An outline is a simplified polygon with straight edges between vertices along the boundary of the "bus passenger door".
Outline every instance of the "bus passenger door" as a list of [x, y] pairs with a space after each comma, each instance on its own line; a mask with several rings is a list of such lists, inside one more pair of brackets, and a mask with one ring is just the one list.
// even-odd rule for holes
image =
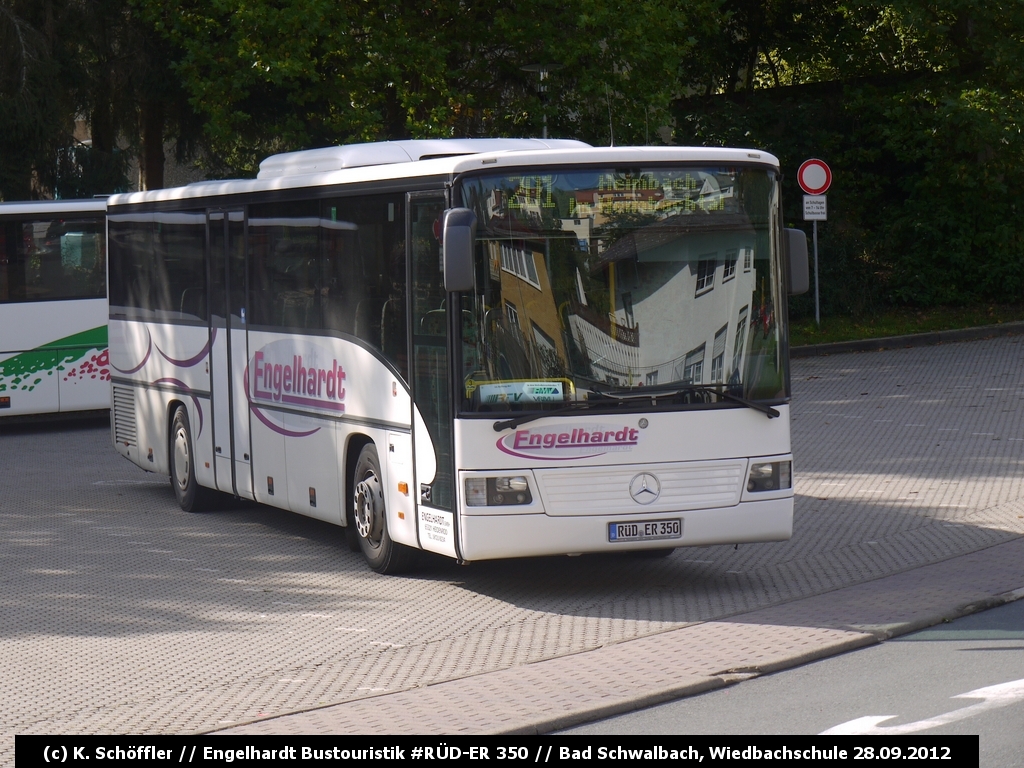
[[244, 212], [240, 210], [209, 212], [208, 217], [209, 250], [211, 391], [216, 485], [219, 490], [249, 499], [253, 498], [250, 452], [249, 410], [245, 390], [245, 372], [248, 360], [246, 321], [246, 261]]
[[445, 199], [440, 193], [409, 193], [407, 208], [406, 237], [409, 268], [409, 289], [411, 332], [411, 378], [413, 405], [412, 421], [417, 501], [417, 526], [420, 544], [424, 549], [456, 557], [456, 547], [452, 420], [448, 357], [448, 323], [440, 238]]

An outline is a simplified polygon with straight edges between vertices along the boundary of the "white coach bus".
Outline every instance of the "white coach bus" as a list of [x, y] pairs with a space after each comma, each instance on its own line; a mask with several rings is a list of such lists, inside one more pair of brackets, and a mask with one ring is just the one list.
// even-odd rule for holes
[[4, 417], [110, 408], [110, 370], [108, 364], [105, 224], [105, 199], [0, 203], [0, 421]]
[[184, 510], [205, 506], [213, 489], [344, 525], [349, 542], [382, 574], [406, 569], [417, 548], [468, 561], [510, 557], [630, 550], [671, 551], [672, 547], [788, 539], [792, 533], [793, 499], [788, 401], [787, 292], [806, 290], [807, 256], [803, 233], [782, 229], [778, 160], [765, 152], [733, 149], [593, 148], [574, 140], [400, 140], [282, 154], [265, 159], [256, 180], [205, 182], [182, 188], [114, 196], [108, 206], [113, 441], [118, 452], [145, 469], [167, 475]]

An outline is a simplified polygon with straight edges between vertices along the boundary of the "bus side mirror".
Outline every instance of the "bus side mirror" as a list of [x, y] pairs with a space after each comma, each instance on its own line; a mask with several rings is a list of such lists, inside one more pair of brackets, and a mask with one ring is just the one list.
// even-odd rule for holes
[[786, 237], [786, 249], [788, 256], [788, 272], [789, 282], [788, 291], [789, 295], [799, 295], [808, 291], [810, 280], [806, 234], [801, 229], [792, 229], [786, 228], [784, 232]]
[[445, 212], [443, 227], [443, 262], [445, 290], [452, 293], [472, 291], [474, 287], [474, 260], [476, 221], [476, 215], [468, 208], [454, 208]]

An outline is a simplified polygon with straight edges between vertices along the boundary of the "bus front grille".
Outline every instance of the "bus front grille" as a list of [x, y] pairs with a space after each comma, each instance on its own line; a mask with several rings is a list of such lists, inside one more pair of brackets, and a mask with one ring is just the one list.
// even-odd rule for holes
[[134, 389], [125, 387], [113, 386], [114, 438], [116, 443], [133, 446], [137, 446], [137, 429], [135, 407], [135, 394]]
[[[746, 459], [550, 469], [534, 469], [547, 515], [568, 516], [635, 513], [642, 514], [665, 511], [683, 511], [735, 506], [740, 502], [747, 465]], [[631, 497], [632, 482], [646, 475], [652, 487], [656, 487], [655, 500], [646, 504]]]

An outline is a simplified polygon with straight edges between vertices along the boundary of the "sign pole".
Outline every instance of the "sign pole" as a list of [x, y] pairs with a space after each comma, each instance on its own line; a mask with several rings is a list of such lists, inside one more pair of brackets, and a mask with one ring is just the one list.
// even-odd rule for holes
[[815, 281], [815, 314], [816, 324], [820, 329], [819, 285], [818, 247], [817, 226], [817, 220], [813, 220], [813, 243], [814, 259]]
[[811, 220], [813, 225], [814, 276], [815, 286], [814, 294], [816, 326], [820, 327], [819, 274], [818, 243], [818, 220], [827, 221], [827, 198], [824, 194], [831, 184], [832, 178], [831, 170], [824, 161], [812, 158], [801, 164], [797, 176], [798, 183], [805, 193], [803, 201], [804, 207], [804, 221]]

